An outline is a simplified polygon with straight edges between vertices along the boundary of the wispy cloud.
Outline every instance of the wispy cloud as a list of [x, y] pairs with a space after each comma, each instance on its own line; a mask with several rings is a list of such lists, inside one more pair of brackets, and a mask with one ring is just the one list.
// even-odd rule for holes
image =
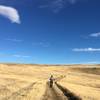
[[88, 36], [93, 37], [95, 38], [100, 37], [100, 32], [96, 32], [98, 33], [93, 33]]
[[4, 40], [15, 42], [23, 42], [23, 40], [15, 39], [11, 38], [13, 39], [10, 38], [8, 38]]
[[[70, 4], [75, 4], [77, 1], [80, 1], [80, 0], [68, 0]], [[82, 0], [81, 0], [82, 1]]]
[[100, 61], [91, 61], [86, 63], [90, 64], [99, 64], [100, 62]]
[[18, 12], [15, 8], [2, 5], [0, 5], [0, 15], [1, 15], [7, 18], [13, 23], [21, 24], [20, 23], [20, 17]]
[[72, 51], [79, 52], [100, 52], [100, 48], [76, 48], [72, 49]]
[[64, 6], [65, 2], [65, 0], [54, 0], [51, 4], [50, 6], [55, 13], [60, 11]]
[[81, 35], [81, 38], [87, 39], [94, 38], [99, 38], [100, 36], [100, 32], [96, 32], [98, 33], [92, 33], [88, 35], [84, 36], [85, 35]]
[[[47, 0], [47, 3], [43, 4], [39, 6], [40, 8], [48, 8], [51, 9], [52, 11], [56, 13], [59, 12], [61, 9], [63, 9], [64, 7], [66, 7], [67, 4], [71, 4], [72, 5], [81, 0]], [[82, 1], [82, 0], [81, 1]]]
[[[24, 5], [24, 6], [33, 5], [33, 0], [0, 0], [0, 3], [1, 5], [12, 5], [13, 6], [13, 5]], [[35, 1], [35, 0], [34, 0]], [[36, 0], [37, 1], [37, 0]]]
[[0, 57], [9, 57], [22, 58], [30, 58], [31, 56], [24, 55], [14, 54], [4, 54], [0, 53]]
[[39, 6], [39, 8], [47, 8], [51, 10], [55, 13], [59, 12], [64, 6], [65, 2], [65, 0], [49, 0], [51, 1], [47, 0], [47, 2], [46, 3]]
[[12, 55], [13, 57], [22, 58], [29, 58], [31, 56], [26, 56], [20, 55], [14, 54], [16, 55]]

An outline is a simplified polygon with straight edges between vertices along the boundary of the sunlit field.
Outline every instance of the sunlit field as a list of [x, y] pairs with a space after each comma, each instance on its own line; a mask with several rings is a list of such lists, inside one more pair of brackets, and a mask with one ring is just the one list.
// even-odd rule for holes
[[[49, 65], [33, 65], [15, 64], [0, 64], [0, 100], [100, 100], [100, 65], [65, 65], [67, 66], [61, 65], [63, 66], [57, 65], [53, 66]], [[51, 89], [47, 83], [49, 83], [48, 82], [50, 75], [53, 75], [55, 79], [55, 83]], [[77, 99], [72, 99], [75, 98]]]

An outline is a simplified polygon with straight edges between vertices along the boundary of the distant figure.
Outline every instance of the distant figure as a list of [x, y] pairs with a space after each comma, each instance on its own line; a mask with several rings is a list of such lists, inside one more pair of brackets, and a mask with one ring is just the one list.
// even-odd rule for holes
[[54, 79], [52, 74], [49, 79], [50, 83], [50, 88], [54, 87], [53, 86], [53, 83]]

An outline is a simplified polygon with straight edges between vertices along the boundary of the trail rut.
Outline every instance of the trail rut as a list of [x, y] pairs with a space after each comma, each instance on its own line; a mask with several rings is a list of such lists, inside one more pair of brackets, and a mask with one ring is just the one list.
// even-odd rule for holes
[[48, 83], [47, 82], [46, 89], [44, 96], [42, 100], [67, 100], [64, 96], [63, 98], [64, 94], [63, 96], [58, 93], [55, 89], [54, 87], [50, 88]]

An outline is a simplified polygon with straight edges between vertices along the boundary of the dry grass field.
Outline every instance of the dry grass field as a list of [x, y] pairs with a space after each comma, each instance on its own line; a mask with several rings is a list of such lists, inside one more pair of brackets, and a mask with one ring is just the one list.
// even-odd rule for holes
[[[67, 66], [61, 65], [63, 66], [58, 65], [54, 66], [48, 65], [33, 65], [15, 64], [0, 64], [0, 100], [100, 100], [100, 65], [65, 65]], [[49, 78], [51, 74], [53, 75], [57, 82], [54, 85], [51, 89], [47, 83]]]

